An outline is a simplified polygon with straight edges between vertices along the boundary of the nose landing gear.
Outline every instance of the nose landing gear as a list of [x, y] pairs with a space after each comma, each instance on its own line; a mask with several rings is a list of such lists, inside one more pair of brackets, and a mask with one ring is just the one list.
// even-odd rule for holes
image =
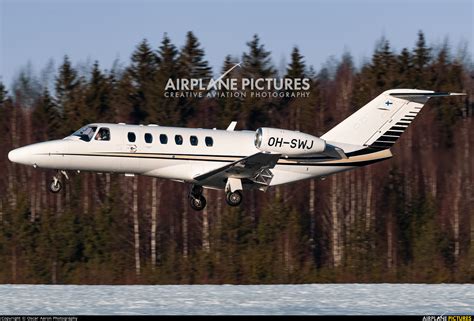
[[62, 184], [60, 180], [61, 175], [63, 175], [66, 179], [70, 179], [69, 178], [66, 172], [62, 170], [61, 170], [54, 176], [49, 186], [49, 190], [53, 193], [57, 193], [61, 191], [62, 187]]
[[190, 205], [194, 210], [199, 211], [203, 210], [205, 208], [206, 204], [206, 200], [204, 196], [202, 194], [203, 190], [202, 186], [198, 185], [193, 185], [189, 194], [189, 197]]
[[51, 182], [49, 186], [49, 190], [53, 193], [57, 193], [61, 191], [62, 187], [62, 184], [56, 176], [55, 176]]

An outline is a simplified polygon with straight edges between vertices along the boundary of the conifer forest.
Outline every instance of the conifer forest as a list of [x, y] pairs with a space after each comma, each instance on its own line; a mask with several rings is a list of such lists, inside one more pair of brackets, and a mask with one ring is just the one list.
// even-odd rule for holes
[[[413, 47], [393, 50], [389, 39], [374, 39], [375, 49], [363, 63], [356, 64], [348, 51], [317, 68], [306, 64], [305, 54], [296, 47], [288, 48], [289, 62], [278, 68], [263, 39], [256, 35], [243, 45], [241, 56], [227, 56], [215, 71], [207, 61], [205, 49], [193, 32], [187, 32], [185, 44], [179, 48], [165, 33], [160, 43], [138, 42], [129, 60], [116, 63], [108, 70], [97, 61], [87, 64], [76, 63], [66, 55], [54, 65], [38, 66], [44, 72], [36, 73], [26, 63], [11, 84], [0, 82], [0, 283], [68, 284], [250, 284], [352, 282], [473, 283], [474, 277], [474, 70], [469, 51], [451, 47], [450, 43], [428, 44], [422, 31], [413, 35]], [[238, 121], [236, 130], [272, 127], [301, 131], [318, 137], [385, 90], [394, 88], [414, 88], [450, 92], [465, 92], [466, 96], [430, 100], [392, 149], [393, 158], [376, 164], [330, 176], [323, 180], [313, 179], [270, 188], [267, 192], [244, 191], [244, 202], [238, 207], [227, 207], [224, 191], [205, 190], [208, 206], [201, 212], [193, 211], [188, 204], [189, 185], [157, 178], [106, 173], [73, 173], [60, 194], [49, 193], [48, 184], [55, 172], [11, 163], [7, 157], [9, 150], [31, 143], [63, 138], [88, 123], [102, 122], [225, 129], [233, 119]], [[311, 78], [309, 97], [195, 97], [165, 98], [164, 93], [167, 80], [179, 78], [216, 78], [239, 61], [242, 67], [231, 70], [233, 77], [264, 78]]]

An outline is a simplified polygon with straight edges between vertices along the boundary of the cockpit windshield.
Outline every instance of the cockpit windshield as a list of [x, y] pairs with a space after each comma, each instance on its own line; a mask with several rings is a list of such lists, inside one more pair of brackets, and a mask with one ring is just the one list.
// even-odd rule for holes
[[87, 125], [78, 130], [71, 135], [80, 137], [80, 139], [85, 141], [88, 142], [92, 139], [97, 128], [97, 126], [91, 126]]

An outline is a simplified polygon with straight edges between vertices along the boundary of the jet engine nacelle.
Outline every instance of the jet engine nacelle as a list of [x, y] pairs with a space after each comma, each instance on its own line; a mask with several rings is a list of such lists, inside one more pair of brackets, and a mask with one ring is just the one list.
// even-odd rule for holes
[[299, 132], [275, 128], [260, 128], [256, 131], [255, 142], [256, 148], [264, 152], [278, 153], [284, 155], [303, 155], [321, 153], [325, 150], [326, 146], [325, 140], [319, 138], [311, 135]]

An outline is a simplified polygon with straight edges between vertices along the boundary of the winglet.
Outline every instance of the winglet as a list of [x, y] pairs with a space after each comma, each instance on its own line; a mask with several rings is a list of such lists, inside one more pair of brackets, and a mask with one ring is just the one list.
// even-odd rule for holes
[[229, 131], [234, 131], [235, 127], [236, 127], [237, 121], [232, 121], [229, 125], [226, 130]]

